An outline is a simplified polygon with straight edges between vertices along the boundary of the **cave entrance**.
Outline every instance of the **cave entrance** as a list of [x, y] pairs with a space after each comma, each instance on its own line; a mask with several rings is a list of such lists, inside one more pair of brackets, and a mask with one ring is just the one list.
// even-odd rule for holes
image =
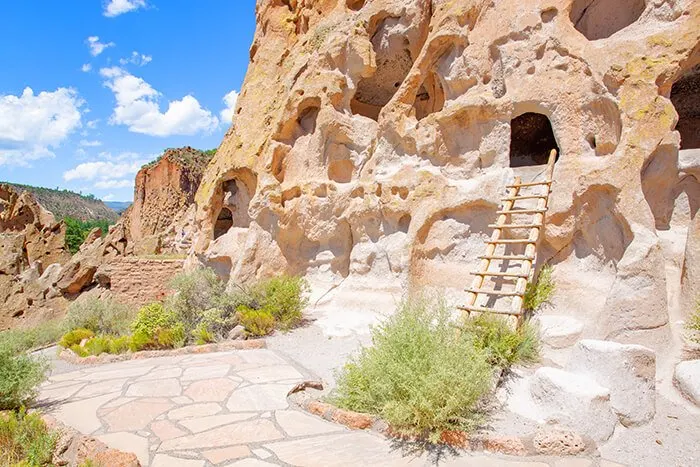
[[557, 149], [557, 160], [559, 156], [559, 148], [555, 138], [551, 124], [547, 116], [537, 113], [527, 112], [515, 118], [511, 121], [510, 167], [519, 167], [543, 165], [548, 163], [549, 155], [552, 149]]
[[250, 226], [250, 218], [248, 213], [248, 209], [250, 202], [250, 194], [243, 183], [235, 179], [226, 181], [222, 185], [222, 204], [214, 228], [214, 239], [217, 239], [229, 232], [231, 228], [238, 227], [245, 228]]
[[377, 120], [382, 109], [391, 99], [404, 81], [413, 65], [413, 60], [407, 45], [409, 45], [404, 33], [404, 29], [400, 27], [401, 18], [389, 17], [381, 21], [377, 26], [375, 31], [370, 35], [376, 59], [376, 69], [372, 76], [361, 79], [358, 83], [356, 91], [351, 103], [351, 110], [353, 114], [357, 114]]
[[678, 114], [679, 118], [676, 129], [681, 134], [681, 150], [700, 148], [700, 65], [698, 65], [680, 78], [672, 87], [670, 98]]
[[591, 41], [607, 38], [637, 21], [646, 8], [646, 0], [575, 0], [570, 10], [570, 18], [575, 28]]

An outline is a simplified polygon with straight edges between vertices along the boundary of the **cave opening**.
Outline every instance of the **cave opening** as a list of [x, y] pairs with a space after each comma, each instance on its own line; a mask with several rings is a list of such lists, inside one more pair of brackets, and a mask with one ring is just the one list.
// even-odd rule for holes
[[637, 21], [646, 8], [646, 0], [575, 0], [570, 10], [570, 19], [576, 29], [584, 35], [590, 41], [607, 38]]
[[511, 120], [510, 165], [510, 167], [520, 167], [542, 165], [547, 164], [550, 152], [554, 148], [557, 152], [557, 159], [559, 156], [559, 149], [549, 118], [542, 114], [529, 112], [521, 115]]
[[233, 214], [229, 208], [223, 207], [220, 212], [217, 218], [214, 230], [214, 239], [217, 239], [226, 234], [233, 226]]
[[248, 207], [250, 203], [250, 197], [246, 188], [240, 181], [234, 179], [226, 181], [222, 184], [222, 204], [214, 226], [214, 238], [215, 240], [226, 234], [234, 227], [248, 227], [250, 223], [250, 218], [248, 212]]
[[700, 149], [700, 65], [697, 65], [675, 82], [672, 88], [670, 98], [678, 114], [678, 122], [675, 129], [681, 134], [681, 141], [680, 150]]
[[414, 107], [417, 120], [421, 120], [431, 114], [439, 111], [443, 109], [445, 102], [445, 94], [439, 78], [435, 73], [430, 73], [417, 92]]
[[381, 21], [377, 26], [375, 32], [369, 36], [375, 53], [376, 69], [371, 76], [363, 78], [358, 82], [356, 91], [350, 104], [352, 113], [360, 115], [377, 120], [382, 109], [393, 97], [405, 79], [413, 65], [413, 60], [408, 48], [409, 44], [400, 23], [401, 18], [389, 17]]

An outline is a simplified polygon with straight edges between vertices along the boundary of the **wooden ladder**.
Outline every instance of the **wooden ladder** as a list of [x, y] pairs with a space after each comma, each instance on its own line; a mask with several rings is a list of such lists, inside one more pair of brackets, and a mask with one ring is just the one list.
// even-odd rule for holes
[[[486, 253], [479, 257], [481, 261], [478, 270], [471, 274], [475, 276], [471, 286], [468, 290], [467, 305], [458, 307], [467, 313], [476, 312], [518, 316], [518, 324], [522, 321], [524, 296], [528, 283], [533, 277], [537, 246], [544, 223], [553, 181], [553, 173], [557, 152], [552, 150], [549, 157], [544, 181], [538, 182], [522, 183], [520, 177], [515, 177], [513, 185], [507, 185], [508, 193], [502, 200], [502, 208], [497, 212], [498, 218], [495, 224], [490, 225], [494, 230], [490, 240], [486, 241]], [[515, 282], [514, 290], [508, 291], [483, 288], [487, 277], [492, 277]], [[495, 301], [503, 297], [511, 297], [510, 307], [506, 309], [498, 309], [494, 307], [476, 305], [479, 296], [484, 296]], [[519, 272], [499, 272], [490, 270], [493, 260], [514, 265], [520, 264]], [[525, 245], [524, 254], [496, 254], [497, 247], [504, 245], [507, 249], [508, 245]], [[504, 232], [517, 229], [529, 229], [528, 238], [504, 238]], [[536, 200], [536, 208], [515, 209], [515, 204], [521, 200]], [[544, 186], [544, 194], [526, 194], [521, 191]], [[524, 216], [532, 217], [526, 222], [513, 220], [514, 213], [520, 218]]]

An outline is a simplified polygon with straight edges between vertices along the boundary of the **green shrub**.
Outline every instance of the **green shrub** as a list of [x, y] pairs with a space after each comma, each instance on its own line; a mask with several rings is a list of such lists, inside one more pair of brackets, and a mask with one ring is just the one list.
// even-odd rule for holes
[[268, 335], [273, 331], [275, 324], [275, 319], [272, 313], [265, 309], [253, 309], [242, 305], [239, 309], [240, 322], [245, 328], [246, 335], [258, 337]]
[[185, 344], [185, 329], [183, 323], [179, 321], [176, 313], [167, 309], [159, 302], [142, 307], [131, 326], [134, 333], [131, 338], [130, 348], [134, 351], [149, 349], [159, 349], [179, 347]]
[[303, 311], [308, 303], [307, 293], [311, 290], [306, 280], [300, 277], [292, 276], [281, 276], [271, 278], [263, 281], [254, 288], [254, 296], [260, 301], [260, 309], [269, 310], [273, 315], [279, 328], [287, 330], [299, 324], [303, 316]]
[[195, 330], [201, 326], [205, 328], [212, 336], [214, 340], [224, 338], [230, 329], [234, 328], [238, 323], [238, 317], [236, 313], [232, 313], [219, 308], [212, 308], [201, 313], [198, 326]]
[[111, 354], [120, 354], [125, 353], [130, 349], [131, 338], [128, 336], [110, 336], [110, 340], [108, 342], [108, 347], [107, 352]]
[[129, 326], [134, 314], [132, 309], [128, 306], [119, 303], [111, 299], [100, 299], [93, 297], [82, 299], [78, 299], [69, 306], [66, 318], [66, 325], [69, 330], [80, 328], [90, 329], [96, 334], [123, 335], [129, 333]]
[[38, 413], [27, 414], [24, 409], [17, 412], [8, 412], [0, 415], [0, 466], [38, 466], [51, 465], [55, 445], [58, 438], [56, 434], [50, 432]]
[[60, 340], [58, 345], [64, 348], [72, 348], [73, 346], [78, 345], [85, 339], [90, 339], [95, 336], [94, 332], [89, 329], [79, 328], [70, 331], [63, 336]]
[[0, 332], [0, 350], [7, 350], [15, 354], [36, 348], [56, 343], [67, 330], [62, 320], [54, 320], [41, 323], [34, 327], [26, 329], [15, 329]]
[[87, 348], [78, 344], [73, 345], [68, 348], [78, 356], [81, 357], [86, 357], [90, 355], [90, 354]]
[[23, 354], [16, 355], [6, 350], [0, 351], [0, 410], [14, 410], [33, 401], [37, 394], [37, 386], [44, 381], [49, 365], [44, 359], [31, 357]]
[[478, 316], [467, 318], [464, 323], [463, 331], [472, 337], [475, 347], [484, 351], [491, 365], [506, 369], [517, 363], [530, 363], [536, 361], [539, 356], [539, 339], [537, 331], [528, 320], [517, 330], [504, 319], [500, 317], [487, 314], [482, 314]]
[[206, 324], [201, 322], [195, 329], [192, 333], [194, 339], [197, 345], [202, 345], [214, 342], [216, 341], [214, 334], [210, 332]]
[[385, 322], [372, 330], [372, 347], [365, 348], [345, 365], [339, 375], [338, 385], [331, 399], [338, 405], [347, 409], [382, 416], [398, 433], [426, 436], [432, 441], [438, 441], [441, 431], [458, 429], [468, 431], [476, 427], [482, 418], [478, 403], [489, 390], [493, 374], [485, 353], [473, 345], [473, 338], [455, 328], [448, 309], [443, 303], [422, 300], [413, 302], [404, 302], [396, 313]]
[[[205, 311], [217, 307], [221, 298], [225, 293], [225, 285], [212, 269], [198, 269], [190, 272], [184, 272], [177, 275], [171, 280], [171, 287], [176, 292], [168, 301], [168, 307], [176, 313], [189, 329], [194, 329], [200, 320], [200, 314]], [[235, 309], [230, 311], [234, 313]]]
[[555, 290], [555, 284], [552, 278], [552, 267], [549, 265], [545, 265], [541, 270], [535, 283], [528, 283], [523, 300], [523, 306], [526, 311], [536, 311], [540, 306], [549, 301]]
[[690, 339], [694, 342], [700, 344], [700, 299], [697, 303], [695, 312], [690, 316], [685, 326], [688, 331], [690, 331]]
[[80, 247], [84, 242], [90, 231], [97, 227], [101, 229], [103, 238], [108, 233], [109, 227], [114, 222], [104, 219], [83, 221], [69, 217], [65, 217], [63, 220], [66, 225], [66, 233], [65, 240], [70, 252], [74, 254], [78, 251]]

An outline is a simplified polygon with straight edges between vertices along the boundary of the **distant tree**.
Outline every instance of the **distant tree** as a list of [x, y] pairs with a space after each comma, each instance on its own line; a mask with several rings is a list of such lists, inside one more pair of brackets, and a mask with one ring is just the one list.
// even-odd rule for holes
[[65, 217], [63, 220], [66, 225], [66, 243], [71, 253], [75, 254], [83, 243], [91, 230], [97, 227], [99, 227], [102, 231], [103, 238], [108, 231], [111, 224], [108, 220], [101, 220], [83, 221], [69, 217]]

